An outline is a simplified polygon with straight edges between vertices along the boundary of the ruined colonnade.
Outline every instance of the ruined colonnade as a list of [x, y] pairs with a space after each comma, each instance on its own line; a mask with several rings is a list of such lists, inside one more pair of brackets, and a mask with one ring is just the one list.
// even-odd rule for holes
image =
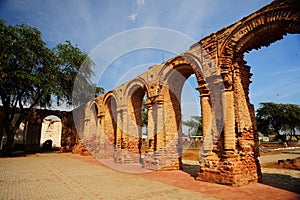
[[146, 106], [148, 110], [148, 150], [145, 156], [145, 167], [149, 169], [160, 170], [180, 169], [182, 165], [181, 160], [182, 147], [181, 142], [181, 94], [184, 83], [188, 77], [194, 74], [197, 80], [200, 100], [204, 139], [203, 149], [200, 158], [200, 167], [197, 179], [212, 182], [220, 183], [235, 186], [243, 185], [253, 182], [257, 182], [261, 176], [260, 167], [258, 159], [259, 153], [254, 108], [249, 99], [249, 89], [251, 74], [244, 58], [244, 53], [270, 44], [281, 39], [287, 34], [300, 33], [300, 19], [299, 4], [296, 0], [280, 1], [276, 0], [258, 11], [227, 27], [202, 39], [197, 43], [191, 46], [189, 50], [165, 62], [151, 67], [144, 73], [132, 80], [94, 99], [86, 107], [84, 134], [83, 141], [87, 133], [92, 140], [87, 142], [88, 146], [99, 159], [113, 159], [119, 163], [138, 163], [140, 158], [140, 148], [142, 137], [142, 102], [146, 94]]

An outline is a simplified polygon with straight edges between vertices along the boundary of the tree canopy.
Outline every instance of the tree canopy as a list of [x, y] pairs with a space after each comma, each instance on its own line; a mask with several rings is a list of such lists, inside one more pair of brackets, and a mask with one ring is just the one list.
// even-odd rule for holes
[[274, 133], [283, 140], [285, 140], [281, 134], [280, 133], [280, 132], [284, 132], [288, 134], [296, 136], [295, 135], [295, 131], [300, 128], [300, 107], [299, 105], [291, 104], [278, 104], [270, 102], [266, 102], [268, 103], [260, 103], [260, 107], [257, 109], [256, 114], [257, 123], [258, 131], [259, 131], [265, 135], [269, 134]]
[[[47, 108], [51, 108], [55, 100], [58, 105], [65, 103], [72, 105], [78, 105], [87, 101], [91, 95], [99, 94], [104, 92], [103, 88], [97, 88], [95, 84], [91, 83], [90, 79], [93, 74], [92, 68], [94, 64], [87, 56], [87, 54], [83, 52], [69, 41], [59, 44], [53, 49], [49, 49], [46, 44], [42, 39], [41, 32], [37, 29], [24, 24], [14, 26], [5, 24], [5, 22], [0, 20], [0, 44], [1, 48], [0, 57], [0, 98], [2, 105], [2, 111], [0, 129], [0, 143], [5, 130], [7, 137], [7, 153], [9, 153], [13, 140], [14, 135], [21, 122], [26, 121], [30, 113], [24, 111], [24, 108], [31, 109], [36, 107]], [[14, 119], [17, 111], [20, 114], [17, 119]], [[77, 83], [75, 87], [73, 83]]]
[[183, 125], [188, 127], [188, 129], [189, 135], [194, 136], [201, 136], [202, 134], [202, 118], [199, 116], [191, 116], [191, 119], [186, 121], [183, 121], [182, 123]]

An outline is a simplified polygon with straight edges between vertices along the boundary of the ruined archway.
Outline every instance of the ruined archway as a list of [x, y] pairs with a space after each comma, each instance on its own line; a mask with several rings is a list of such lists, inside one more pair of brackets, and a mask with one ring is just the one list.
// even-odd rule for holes
[[130, 158], [133, 162], [138, 163], [140, 159], [140, 155], [141, 145], [143, 137], [143, 103], [145, 103], [145, 96], [147, 92], [146, 86], [144, 80], [138, 78], [129, 83], [125, 91], [125, 95], [128, 99], [127, 98], [128, 106], [128, 116], [126, 126], [128, 127], [124, 127], [125, 131], [123, 137], [126, 142], [126, 148], [125, 146], [126, 151], [131, 152]]
[[41, 133], [40, 142], [41, 148], [42, 150], [46, 150], [59, 149], [61, 146], [62, 127], [62, 123], [61, 119], [57, 116], [53, 115], [49, 115], [44, 118], [42, 122]]
[[[181, 125], [182, 120], [181, 111], [181, 97], [183, 85], [192, 74], [196, 76], [197, 84], [198, 85], [197, 89], [205, 100], [204, 105], [207, 107], [203, 108], [201, 103], [201, 111], [205, 113], [203, 119], [208, 125], [203, 127], [205, 133], [204, 135], [206, 139], [213, 138], [207, 135], [212, 133], [208, 129], [212, 120], [209, 90], [207, 85], [201, 73], [202, 67], [200, 63], [200, 59], [195, 58], [187, 53], [188, 54], [183, 54], [167, 61], [161, 69], [158, 75], [158, 78], [160, 86], [160, 92], [162, 96], [157, 98], [157, 109], [156, 107], [157, 116], [163, 116], [158, 119], [156, 119], [158, 124], [163, 122], [162, 126], [157, 127], [158, 146], [162, 147], [169, 160], [164, 160], [164, 162], [172, 166], [169, 168], [181, 168], [181, 164], [182, 143], [181, 138], [182, 134]], [[211, 152], [212, 148], [210, 141], [206, 140], [205, 141], [206, 152]], [[173, 154], [171, 156], [167, 154]]]
[[103, 113], [101, 121], [102, 131], [101, 143], [103, 147], [102, 148], [103, 158], [108, 159], [113, 159], [114, 157], [114, 153], [116, 148], [117, 142], [117, 114], [116, 101], [114, 96], [112, 92], [109, 92], [105, 97], [103, 101], [104, 103], [104, 113]]
[[95, 101], [91, 101], [86, 105], [84, 123], [84, 131], [81, 139], [83, 142], [86, 148], [91, 152], [96, 153], [95, 157], [96, 155], [97, 157], [97, 153], [99, 150], [99, 146], [97, 140], [98, 142], [100, 137], [99, 133], [98, 116], [98, 109], [97, 105]]
[[[204, 38], [197, 43], [191, 46], [189, 50], [161, 64], [152, 66], [143, 74], [103, 95], [98, 99], [105, 99], [98, 102], [98, 107], [102, 109], [98, 114], [101, 126], [105, 134], [115, 146], [114, 157], [116, 162], [121, 163], [131, 162], [135, 159], [127, 153], [137, 151], [129, 145], [135, 137], [140, 138], [141, 132], [139, 128], [141, 121], [140, 113], [143, 96], [147, 93], [146, 103], [148, 110], [148, 131], [154, 134], [154, 150], [146, 156], [146, 169], [177, 169], [181, 167], [180, 157], [182, 148], [180, 139], [181, 111], [181, 94], [183, 84], [191, 74], [195, 74], [200, 95], [204, 142], [200, 160], [200, 170], [196, 179], [235, 186], [243, 185], [253, 182], [257, 182], [261, 176], [259, 160], [258, 142], [254, 112], [254, 108], [249, 99], [249, 88], [251, 75], [249, 67], [244, 60], [244, 53], [270, 44], [275, 41], [281, 39], [283, 35], [291, 33], [300, 33], [300, 13], [299, 3], [295, 0], [280, 1], [276, 0], [274, 2], [233, 24]], [[110, 109], [111, 105], [116, 105], [115, 109]]]
[[[300, 33], [300, 21], [299, 2], [291, 0], [290, 1], [275, 1], [238, 22], [211, 35], [201, 40], [200, 43], [208, 52], [212, 57], [217, 58], [217, 65], [222, 75], [225, 88], [223, 97], [226, 102], [224, 116], [225, 120], [224, 126], [223, 153], [216, 159], [206, 158], [204, 164], [200, 168], [199, 179], [207, 181], [224, 183], [237, 186], [247, 184], [250, 182], [256, 182], [261, 176], [260, 168], [258, 159], [259, 153], [254, 108], [249, 99], [249, 88], [251, 75], [249, 67], [244, 60], [244, 53], [263, 46], [267, 46], [280, 39], [287, 33]], [[227, 173], [221, 172], [224, 168], [228, 168], [227, 162], [234, 162], [234, 166], [229, 166], [231, 170], [237, 172], [230, 178], [225, 178]], [[216, 165], [210, 165], [219, 160], [223, 161]], [[212, 173], [212, 168], [216, 171]]]

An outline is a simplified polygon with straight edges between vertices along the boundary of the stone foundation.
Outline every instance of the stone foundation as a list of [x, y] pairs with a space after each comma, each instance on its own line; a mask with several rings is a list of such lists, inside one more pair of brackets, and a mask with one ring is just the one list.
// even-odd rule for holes
[[145, 156], [144, 163], [144, 167], [147, 169], [154, 170], [158, 170], [162, 171], [167, 170], [177, 170], [182, 169], [181, 153], [181, 149], [177, 147], [179, 146], [177, 145], [172, 145], [173, 144], [170, 145], [164, 149], [158, 151], [152, 152], [147, 153]]
[[170, 156], [165, 155], [158, 152], [153, 152], [155, 153], [149, 153], [145, 155], [144, 163], [144, 167], [147, 169], [158, 171], [177, 170], [182, 169], [182, 164], [181, 159]]
[[207, 158], [202, 161], [200, 168], [200, 172], [198, 172], [198, 177], [195, 179], [208, 182], [216, 183], [233, 186], [239, 186], [246, 185], [250, 183], [257, 183], [258, 179], [257, 167], [254, 159], [251, 159], [240, 161], [237, 159], [231, 160], [213, 159]]
[[114, 162], [122, 164], [137, 163], [141, 162], [140, 161], [140, 154], [138, 153], [133, 152], [129, 152], [124, 149], [116, 149], [115, 151]]
[[256, 143], [258, 143], [257, 137], [257, 133], [252, 130], [244, 130], [242, 133], [238, 134], [237, 141], [237, 147], [235, 152], [227, 152], [225, 151], [223, 155], [217, 154], [203, 158], [200, 163], [200, 170], [198, 174], [197, 180], [222, 184], [233, 186], [240, 186], [258, 182], [261, 178], [261, 172], [260, 165], [258, 160], [259, 152]]

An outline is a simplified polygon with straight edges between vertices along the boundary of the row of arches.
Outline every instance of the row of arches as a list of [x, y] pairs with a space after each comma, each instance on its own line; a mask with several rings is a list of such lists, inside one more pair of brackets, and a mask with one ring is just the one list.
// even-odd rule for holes
[[297, 1], [291, 0], [283, 2], [276, 0], [253, 14], [230, 26], [208, 36], [192, 46], [188, 51], [159, 65], [152, 66], [147, 71], [136, 78], [95, 99], [87, 104], [85, 117], [86, 127], [81, 138], [98, 138], [98, 145], [87, 142], [89, 149], [99, 158], [113, 158], [117, 163], [138, 162], [140, 156], [143, 137], [143, 119], [142, 115], [143, 99], [147, 110], [147, 137], [149, 141], [145, 158], [145, 166], [150, 169], [177, 169], [181, 167], [181, 155], [182, 151], [181, 138], [181, 102], [182, 88], [186, 80], [192, 75], [196, 76], [197, 87], [200, 97], [200, 101], [204, 141], [200, 157], [200, 171], [198, 175], [199, 180], [229, 184], [236, 186], [258, 181], [261, 176], [259, 160], [258, 142], [254, 112], [254, 108], [249, 99], [249, 90], [251, 74], [250, 69], [244, 60], [244, 53], [270, 44], [280, 39], [286, 34], [300, 33], [300, 10]]
[[[97, 157], [102, 158], [113, 158], [117, 162], [139, 162], [142, 144], [145, 139], [147, 143], [147, 151], [149, 154], [149, 159], [153, 159], [154, 153], [161, 152], [167, 152], [165, 148], [171, 148], [170, 156], [173, 157], [172, 162], [178, 163], [173, 168], [181, 168], [180, 156], [181, 154], [180, 145], [181, 123], [181, 95], [183, 86], [186, 80], [193, 74], [200, 74], [199, 69], [191, 64], [188, 59], [181, 55], [161, 65], [156, 66], [157, 72], [149, 71], [143, 74], [126, 84], [121, 86], [106, 94], [97, 98], [86, 106], [85, 127], [83, 134], [82, 139], [99, 137], [100, 145], [91, 144], [88, 142], [84, 142], [90, 151], [94, 151]], [[201, 78], [198, 84], [200, 89], [204, 87], [205, 81]], [[163, 166], [152, 166], [149, 164], [148, 168], [160, 168]], [[94, 134], [89, 130], [94, 129]], [[96, 149], [93, 145], [97, 146]]]

